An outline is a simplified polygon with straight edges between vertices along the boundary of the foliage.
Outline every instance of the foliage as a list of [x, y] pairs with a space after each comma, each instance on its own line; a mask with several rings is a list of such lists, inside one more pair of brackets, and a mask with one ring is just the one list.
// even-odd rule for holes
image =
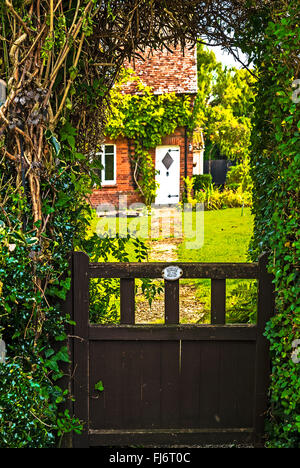
[[226, 179], [226, 186], [230, 189], [236, 189], [240, 188], [242, 192], [252, 192], [253, 184], [250, 174], [250, 162], [247, 158], [242, 163], [230, 167], [227, 174]]
[[[60, 369], [62, 363], [69, 361], [69, 356], [63, 341], [67, 338], [64, 331], [68, 318], [63, 315], [61, 303], [65, 298], [70, 285], [70, 279], [67, 274], [68, 264], [66, 253], [72, 249], [73, 237], [83, 229], [85, 224], [85, 211], [89, 209], [83, 199], [85, 193], [84, 182], [78, 175], [79, 167], [75, 164], [71, 166], [70, 157], [73, 153], [66, 147], [65, 152], [60, 155], [61, 159], [55, 173], [49, 174], [49, 179], [42, 184], [41, 188], [51, 194], [51, 187], [55, 192], [55, 198], [45, 197], [43, 201], [43, 211], [51, 222], [51, 232], [47, 226], [40, 231], [41, 237], [37, 234], [40, 224], [36, 223], [32, 231], [32, 214], [28, 207], [26, 194], [14, 188], [9, 178], [4, 174], [0, 188], [1, 211], [0, 216], [0, 274], [0, 299], [1, 321], [0, 331], [7, 345], [8, 355], [6, 363], [1, 365], [1, 372], [0, 421], [1, 432], [0, 447], [40, 447], [53, 445], [57, 437], [61, 437], [64, 433], [80, 429], [80, 424], [70, 413], [61, 414], [60, 405], [68, 400], [70, 396], [56, 384], [63, 375]], [[73, 209], [66, 210], [71, 204]]]
[[220, 152], [220, 153], [227, 158], [232, 160], [236, 159], [241, 160], [249, 155], [250, 137], [251, 132], [250, 119], [245, 117], [243, 118], [237, 118], [233, 113], [232, 108], [221, 105], [212, 105], [209, 109], [209, 115], [206, 132], [208, 133], [211, 145], [209, 152], [211, 153], [216, 145]]
[[241, 161], [249, 156], [251, 125], [251, 118], [253, 111], [253, 103], [254, 99], [253, 86], [255, 80], [251, 74], [246, 70], [223, 68], [220, 62], [217, 62], [215, 55], [213, 51], [206, 50], [202, 44], [198, 43], [197, 57], [198, 59], [198, 98], [201, 102], [201, 106], [200, 104], [202, 125], [204, 129], [205, 137], [205, 158], [213, 159], [222, 156], [232, 160], [237, 160]]
[[193, 179], [188, 177], [184, 179], [187, 191], [187, 202], [193, 206], [197, 203], [203, 203], [205, 210], [217, 210], [226, 208], [245, 207], [252, 207], [252, 194], [246, 190], [244, 190], [242, 185], [239, 185], [233, 189], [225, 187], [224, 189], [217, 188], [211, 183], [202, 189], [200, 189], [193, 194]]
[[257, 286], [256, 281], [242, 281], [236, 282], [230, 290], [230, 295], [227, 295], [226, 316], [226, 323], [250, 323], [255, 324], [257, 321]]
[[4, 364], [0, 364], [1, 391], [0, 400], [0, 427], [1, 431], [0, 448], [45, 448], [53, 446], [56, 434], [60, 438], [67, 432], [73, 431], [78, 432], [82, 427], [80, 423], [71, 416], [67, 409], [63, 412], [59, 410], [59, 404], [66, 400], [67, 390], [63, 391], [59, 386], [53, 385], [47, 376], [51, 367], [56, 367], [58, 361], [68, 359], [68, 355], [63, 349], [55, 356], [55, 360], [48, 355], [49, 359], [33, 361], [29, 356], [10, 358]]
[[299, 320], [300, 314], [299, 291], [299, 220], [300, 140], [299, 128], [300, 116], [299, 101], [292, 85], [299, 72], [299, 50], [300, 35], [299, 26], [300, 5], [297, 1], [273, 3], [274, 8], [266, 30], [256, 61], [260, 71], [259, 80], [256, 84], [257, 99], [252, 140], [251, 174], [254, 182], [254, 210], [255, 216], [254, 235], [251, 248], [252, 258], [256, 259], [259, 253], [265, 250], [270, 251], [269, 269], [274, 275], [274, 284], [276, 292], [276, 315], [267, 326], [266, 335], [270, 343], [272, 363], [272, 372], [270, 392], [270, 410], [268, 424], [268, 447], [293, 448], [299, 447], [300, 428], [299, 423], [300, 401], [299, 380], [299, 365], [291, 361], [294, 340], [299, 339]]
[[[80, 250], [85, 252], [89, 255], [91, 262], [127, 262], [132, 261], [139, 262], [147, 260], [148, 256], [148, 249], [145, 242], [137, 237], [134, 232], [128, 232], [127, 236], [122, 237], [117, 233], [113, 237], [112, 232], [117, 231], [117, 227], [115, 224], [114, 229], [109, 229], [114, 223], [117, 224], [116, 219], [111, 218], [112, 223], [108, 227], [108, 232], [104, 231], [102, 224], [100, 222], [100, 230], [98, 224], [99, 218], [96, 217], [94, 212], [88, 220], [91, 227], [84, 239], [80, 240]], [[103, 278], [103, 279], [90, 279], [90, 321], [93, 323], [119, 323], [120, 319], [120, 279], [115, 279]], [[136, 288], [141, 284], [142, 290], [150, 306], [156, 294], [161, 292], [152, 279], [143, 278], [137, 282]]]
[[[188, 126], [191, 130], [195, 122], [194, 112], [191, 105], [191, 100], [187, 95], [179, 96], [174, 93], [170, 93], [158, 95], [154, 95], [150, 87], [142, 85], [139, 79], [128, 72], [123, 77], [118, 86], [114, 87], [110, 94], [110, 98], [111, 114], [105, 128], [105, 133], [113, 139], [123, 136], [130, 140], [134, 146], [133, 154], [131, 155], [132, 169], [132, 173], [135, 181], [140, 192], [143, 196], [146, 204], [149, 205], [154, 201], [156, 189], [154, 161], [148, 151], [161, 144], [162, 138], [173, 133], [177, 127], [184, 126]], [[122, 84], [129, 79], [135, 80], [137, 84], [138, 93], [133, 95], [122, 93]]]
[[[28, 360], [23, 364], [21, 358], [14, 360], [10, 360], [4, 364], [0, 364], [1, 391], [0, 400], [0, 422], [1, 436], [0, 447], [22, 448], [30, 446], [36, 448], [41, 448], [49, 446], [53, 442], [54, 434], [48, 429], [51, 427], [49, 423], [54, 416], [49, 407], [48, 401], [52, 390], [49, 382], [44, 382], [45, 375], [32, 372], [32, 363]], [[44, 366], [38, 366], [41, 372]]]
[[194, 175], [193, 178], [193, 189], [195, 193], [202, 189], [204, 189], [208, 187], [212, 184], [212, 178], [211, 174], [202, 174], [200, 175]]
[[[146, 259], [148, 254], [146, 246], [142, 240], [138, 239], [132, 239], [129, 234], [124, 238], [117, 236], [111, 239], [108, 235], [99, 239], [95, 233], [94, 235], [81, 243], [80, 249], [89, 252], [90, 260], [96, 262], [114, 261], [121, 262], [129, 262], [128, 243], [133, 244], [133, 253], [135, 261], [142, 261]], [[90, 319], [92, 323], [118, 323], [120, 319], [120, 279], [94, 279], [90, 281]], [[147, 291], [150, 289], [150, 283], [148, 288], [145, 286]]]

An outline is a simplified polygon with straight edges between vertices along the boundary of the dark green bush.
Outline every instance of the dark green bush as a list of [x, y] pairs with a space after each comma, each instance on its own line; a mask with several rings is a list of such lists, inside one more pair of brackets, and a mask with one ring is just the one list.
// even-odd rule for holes
[[203, 174], [199, 175], [194, 175], [193, 178], [193, 188], [195, 193], [201, 190], [205, 190], [205, 189], [209, 188], [212, 183], [212, 175], [210, 174]]
[[274, 2], [274, 14], [267, 27], [264, 40], [260, 45], [260, 51], [257, 61], [260, 71], [257, 86], [257, 99], [252, 142], [251, 174], [254, 182], [253, 209], [255, 215], [254, 236], [251, 248], [252, 259], [256, 260], [259, 253], [265, 250], [270, 252], [269, 271], [273, 273], [276, 292], [276, 314], [267, 326], [266, 335], [270, 343], [272, 366], [270, 394], [270, 410], [268, 414], [268, 447], [299, 448], [300, 438], [300, 366], [291, 359], [294, 344], [300, 337], [300, 303], [299, 258], [300, 254], [299, 231], [300, 221], [299, 206], [300, 156], [300, 104], [293, 94], [295, 90], [293, 84], [297, 76], [297, 68], [300, 38], [299, 20], [300, 12], [300, 4], [297, 0], [289, 2]]

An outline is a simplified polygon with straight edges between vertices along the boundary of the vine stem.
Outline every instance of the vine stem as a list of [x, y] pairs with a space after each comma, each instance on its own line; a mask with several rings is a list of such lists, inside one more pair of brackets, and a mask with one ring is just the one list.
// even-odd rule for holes
[[29, 35], [31, 34], [29, 29], [28, 28], [26, 24], [23, 20], [15, 10], [13, 7], [12, 3], [8, 0], [5, 0], [6, 5], [11, 12], [18, 21], [22, 26], [25, 32]]
[[50, 34], [52, 37], [53, 39], [54, 27], [54, 0], [50, 0], [50, 31], [49, 29]]
[[[63, 109], [71, 86], [74, 80], [70, 78], [68, 81], [63, 97], [58, 110], [56, 114], [51, 123], [54, 126], [57, 121], [59, 116]], [[85, 33], [82, 33], [82, 34], [79, 46], [77, 52], [75, 60], [73, 66], [75, 68], [77, 67], [78, 63], [81, 53], [85, 37]]]

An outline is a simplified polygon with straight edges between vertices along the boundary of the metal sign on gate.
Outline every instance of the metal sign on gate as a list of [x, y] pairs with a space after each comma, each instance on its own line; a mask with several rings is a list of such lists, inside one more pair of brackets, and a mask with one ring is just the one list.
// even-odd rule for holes
[[183, 274], [183, 270], [180, 267], [176, 266], [168, 266], [162, 271], [162, 275], [165, 280], [174, 281], [180, 279], [180, 278]]

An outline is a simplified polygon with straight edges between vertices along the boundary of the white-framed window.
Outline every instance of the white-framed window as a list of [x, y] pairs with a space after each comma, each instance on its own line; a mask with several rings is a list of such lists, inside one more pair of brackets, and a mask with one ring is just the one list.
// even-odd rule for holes
[[96, 154], [101, 158], [102, 171], [101, 169], [101, 183], [103, 186], [108, 185], [116, 185], [116, 145], [112, 144], [103, 144], [102, 147], [102, 151]]

